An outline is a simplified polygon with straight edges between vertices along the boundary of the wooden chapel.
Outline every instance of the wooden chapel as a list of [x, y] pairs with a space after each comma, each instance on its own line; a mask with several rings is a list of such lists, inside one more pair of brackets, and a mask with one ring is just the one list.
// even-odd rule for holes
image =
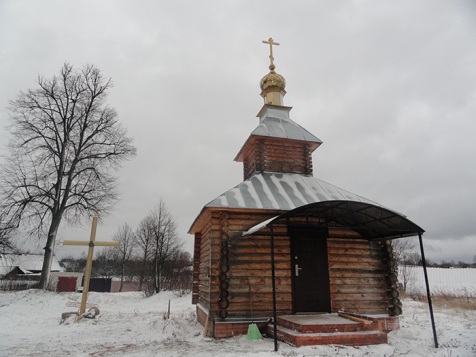
[[[277, 43], [270, 39], [262, 42], [270, 45], [270, 71], [261, 79], [260, 86], [264, 104], [258, 114], [259, 122], [237, 154], [235, 161], [243, 163], [244, 181], [206, 204], [193, 223], [189, 231], [195, 237], [194, 260], [193, 302], [196, 306], [198, 321], [205, 326], [207, 335], [217, 338], [246, 334], [249, 323], [253, 320], [264, 333], [271, 320], [275, 325], [281, 316], [340, 314], [354, 323], [360, 319], [385, 335], [372, 339], [354, 340], [348, 344], [366, 344], [386, 342], [386, 331], [398, 328], [398, 316], [401, 311], [390, 239], [414, 235], [424, 231], [401, 215], [365, 198], [313, 177], [312, 154], [323, 142], [290, 118], [291, 107], [283, 106], [283, 98], [286, 94], [284, 77], [276, 72], [272, 49]], [[301, 344], [280, 334], [281, 338], [294, 345]], [[346, 343], [346, 340], [331, 340], [323, 343]], [[288, 324], [285, 328], [298, 330]]]

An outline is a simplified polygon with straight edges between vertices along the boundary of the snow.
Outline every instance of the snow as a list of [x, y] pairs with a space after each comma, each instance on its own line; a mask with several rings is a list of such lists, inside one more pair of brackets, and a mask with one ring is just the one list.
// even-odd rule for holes
[[[427, 271], [431, 294], [445, 294], [459, 296], [476, 297], [476, 268], [427, 268]], [[423, 269], [421, 266], [412, 266], [407, 268], [408, 286], [407, 291], [410, 293], [426, 294]], [[403, 275], [402, 271], [399, 272], [400, 276]]]
[[[190, 295], [178, 296], [171, 292], [163, 292], [151, 297], [144, 297], [139, 292], [116, 293], [90, 293], [88, 302], [98, 305], [101, 315], [95, 319], [83, 319], [76, 323], [60, 324], [61, 314], [75, 310], [65, 305], [82, 300], [79, 293], [56, 293], [39, 290], [28, 290], [16, 292], [0, 292], [0, 356], [168, 356], [251, 356], [256, 357], [289, 356], [456, 356], [476, 356], [476, 311], [451, 308], [435, 309], [435, 317], [440, 348], [435, 350], [427, 305], [423, 303], [407, 299], [403, 300], [404, 314], [401, 318], [401, 330], [389, 333], [389, 344], [356, 347], [336, 346], [314, 346], [295, 348], [280, 342], [278, 354], [273, 352], [273, 341], [267, 338], [256, 341], [249, 341], [243, 336], [219, 340], [202, 338], [202, 326], [196, 322], [195, 311]], [[170, 299], [170, 319], [164, 319]]]
[[246, 236], [254, 233], [259, 231], [265, 227], [272, 221], [278, 217], [279, 216], [275, 216], [258, 224], [252, 227], [248, 230], [247, 231], [242, 233], [242, 236]]
[[[28, 274], [31, 274], [31, 272], [38, 272], [42, 270], [42, 267], [44, 258], [44, 254], [0, 254], [0, 276], [6, 275], [12, 271], [15, 267], [19, 267], [22, 271]], [[57, 260], [56, 257], [53, 257], [51, 271], [63, 271]]]

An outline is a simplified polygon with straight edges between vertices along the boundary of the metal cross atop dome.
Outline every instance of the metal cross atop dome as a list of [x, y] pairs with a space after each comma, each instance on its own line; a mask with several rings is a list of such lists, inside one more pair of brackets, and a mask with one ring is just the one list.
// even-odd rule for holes
[[270, 64], [269, 69], [273, 71], [275, 68], [275, 66], [273, 62], [274, 59], [273, 54], [273, 47], [271, 46], [275, 45], [279, 46], [279, 43], [275, 42], [274, 42], [272, 38], [269, 38], [267, 41], [265, 40], [262, 41], [262, 43], [269, 44], [270, 48], [270, 57], [269, 55], [270, 60]]

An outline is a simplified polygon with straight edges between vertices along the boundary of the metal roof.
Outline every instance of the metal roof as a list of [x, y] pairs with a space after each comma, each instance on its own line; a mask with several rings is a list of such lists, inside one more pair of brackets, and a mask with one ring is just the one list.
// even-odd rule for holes
[[239, 208], [281, 210], [289, 211], [302, 206], [313, 203], [332, 200], [343, 200], [364, 202], [377, 205], [377, 203], [328, 183], [317, 178], [300, 174], [263, 172], [255, 175], [219, 196], [206, 205], [205, 207]]
[[322, 141], [305, 129], [290, 119], [289, 111], [293, 108], [289, 107], [265, 105], [258, 115], [260, 119], [260, 122], [258, 126], [251, 134], [257, 136], [266, 136], [278, 138], [285, 138], [294, 140], [307, 141], [319, 144], [322, 144]]
[[[16, 267], [27, 273], [37, 272], [41, 272], [43, 264], [44, 254], [0, 254], [0, 276], [6, 275]], [[56, 257], [53, 257], [51, 271], [61, 271], [62, 269], [57, 261]]]
[[313, 223], [313, 225], [326, 227], [339, 225], [350, 228], [359, 233], [361, 237], [370, 241], [374, 240], [391, 239], [413, 236], [424, 233], [424, 230], [404, 216], [396, 212], [381, 206], [364, 202], [360, 202], [344, 200], [331, 200], [320, 202], [312, 203], [287, 212], [262, 222], [242, 234], [245, 235], [251, 234], [264, 228], [281, 219], [286, 219], [294, 217], [315, 218], [319, 218], [319, 223]]
[[243, 161], [243, 150], [252, 139], [256, 137], [265, 137], [304, 141], [310, 144], [311, 151], [312, 151], [322, 144], [322, 141], [311, 133], [290, 119], [289, 113], [292, 107], [278, 106], [267, 104], [265, 104], [258, 114], [259, 120], [259, 124], [251, 133], [249, 137], [235, 158], [235, 161]]

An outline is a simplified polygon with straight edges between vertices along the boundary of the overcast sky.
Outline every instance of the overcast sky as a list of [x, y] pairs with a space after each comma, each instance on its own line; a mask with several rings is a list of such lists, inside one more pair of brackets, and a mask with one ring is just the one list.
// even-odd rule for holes
[[[65, 61], [78, 68], [92, 63], [115, 82], [107, 102], [119, 112], [119, 118], [138, 148], [138, 157], [124, 164], [119, 174], [120, 203], [98, 228], [98, 240], [109, 240], [124, 221], [134, 228], [163, 197], [177, 221], [180, 235], [188, 251], [192, 252], [193, 238], [186, 232], [205, 204], [242, 181], [242, 164], [232, 161], [258, 121], [256, 115], [263, 103], [258, 82], [268, 72], [269, 48], [260, 42], [271, 37], [282, 45], [274, 49], [276, 69], [287, 81], [285, 105], [292, 106], [291, 118], [325, 142], [314, 153], [314, 176], [400, 212], [426, 230], [424, 237], [427, 258], [473, 262], [476, 247], [476, 1], [470, 1], [259, 1], [0, 1], [0, 141], [3, 150], [8, 137], [4, 127], [8, 121], [8, 101], [15, 98], [20, 91], [35, 87], [38, 74], [50, 77], [58, 72]], [[59, 239], [89, 239], [89, 227], [73, 228], [63, 225]], [[61, 256], [84, 248], [57, 248]]]

